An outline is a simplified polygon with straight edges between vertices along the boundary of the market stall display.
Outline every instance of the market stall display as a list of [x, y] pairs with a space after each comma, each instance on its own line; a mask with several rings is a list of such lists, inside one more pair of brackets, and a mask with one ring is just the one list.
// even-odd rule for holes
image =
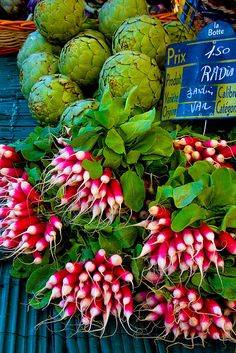
[[[181, 48], [176, 55], [174, 47], [166, 45], [177, 40], [169, 38], [167, 27], [147, 13], [147, 4], [140, 3], [141, 12], [123, 22], [114, 24], [113, 33], [107, 32], [106, 22], [98, 15], [99, 27], [83, 30], [82, 2], [78, 2], [79, 10], [72, 12], [78, 20], [66, 33], [52, 25], [51, 13], [44, 11], [51, 2], [43, 0], [35, 7], [35, 23], [40, 34], [48, 42], [62, 47], [54, 74], [46, 71], [50, 64], [46, 59], [36, 61], [37, 76], [29, 91], [29, 108], [39, 124], [27, 138], [10, 145], [2, 144], [0, 166], [2, 207], [1, 211], [1, 247], [13, 257], [12, 272], [16, 277], [25, 271], [27, 293], [34, 294], [29, 305], [40, 310], [52, 305], [57, 312], [51, 320], [64, 321], [73, 319], [78, 330], [104, 335], [111, 317], [133, 336], [163, 339], [169, 343], [182, 342], [189, 347], [210, 341], [235, 342], [235, 219], [236, 200], [235, 177], [235, 130], [209, 125], [209, 131], [197, 121], [189, 122], [162, 121], [162, 97], [165, 78], [163, 59], [166, 49], [176, 65], [182, 64]], [[21, 77], [27, 76], [31, 57], [37, 55], [38, 48], [30, 50], [30, 42], [26, 41], [19, 53], [18, 58], [26, 57], [25, 61], [20, 60]], [[109, 11], [105, 18], [110, 20], [122, 4], [117, 0], [112, 0], [101, 6], [100, 12]], [[152, 45], [154, 25], [159, 29], [159, 46]], [[234, 82], [224, 80], [234, 94]], [[170, 96], [164, 96], [172, 104], [177, 103]], [[25, 84], [22, 78], [21, 87], [23, 94]], [[71, 0], [70, 4], [73, 9], [76, 3]], [[177, 80], [176, 76], [172, 82], [174, 87]]]

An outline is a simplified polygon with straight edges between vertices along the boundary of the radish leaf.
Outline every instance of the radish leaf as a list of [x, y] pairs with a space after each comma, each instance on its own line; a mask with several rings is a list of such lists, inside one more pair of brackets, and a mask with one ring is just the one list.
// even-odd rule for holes
[[236, 206], [231, 206], [228, 210], [224, 217], [222, 221], [221, 228], [221, 229], [225, 231], [228, 228], [236, 228]]
[[140, 176], [142, 178], [145, 171], [143, 164], [139, 163], [136, 163], [135, 166], [135, 170], [138, 176]]
[[173, 199], [176, 207], [178, 208], [182, 208], [190, 204], [203, 190], [204, 186], [202, 180], [197, 180], [199, 181], [190, 183], [177, 187], [173, 189]]
[[41, 297], [33, 297], [29, 302], [30, 306], [37, 310], [40, 309], [44, 308], [48, 303], [50, 299], [52, 291], [50, 291], [45, 294], [41, 294]]
[[155, 118], [155, 109], [153, 109], [149, 111], [139, 115], [137, 115], [129, 119], [129, 121], [121, 125], [120, 124], [120, 128], [124, 134], [125, 135], [124, 140], [125, 142], [129, 142], [142, 135], [146, 133], [150, 129]]
[[99, 244], [100, 248], [107, 250], [105, 251], [111, 254], [118, 252], [119, 252], [122, 250], [122, 246], [118, 241], [117, 243], [117, 239], [111, 235], [105, 236], [104, 234], [100, 234], [99, 237]]
[[158, 187], [156, 196], [156, 200], [152, 203], [152, 205], [156, 204], [155, 205], [166, 203], [168, 198], [172, 198], [173, 196], [173, 190], [174, 190], [171, 186], [165, 185]]
[[202, 289], [207, 293], [214, 294], [214, 292], [213, 290], [207, 281], [207, 279], [206, 278], [202, 278], [202, 274], [198, 273], [195, 273], [191, 279], [192, 284], [198, 288], [199, 288], [200, 285]]
[[137, 138], [137, 142], [135, 145], [135, 149], [141, 152], [141, 153], [145, 153], [146, 152], [156, 143], [155, 138], [156, 138], [156, 134], [155, 130], [151, 129], [150, 130], [143, 135], [142, 135]]
[[113, 128], [114, 129], [109, 130], [105, 139], [105, 143], [107, 146], [108, 147], [116, 153], [120, 154], [125, 153], [125, 147], [124, 142], [122, 138], [117, 131]]
[[141, 278], [143, 267], [143, 261], [140, 257], [140, 259], [133, 259], [131, 262], [131, 271], [134, 276], [135, 279], [138, 284], [141, 282]]
[[138, 160], [140, 156], [140, 152], [136, 150], [130, 150], [127, 155], [126, 158], [127, 163], [129, 164], [133, 164], [137, 163]]
[[105, 160], [103, 164], [104, 167], [110, 167], [115, 169], [119, 167], [122, 161], [122, 155], [119, 154], [106, 147], [103, 149], [103, 153]]
[[28, 180], [29, 182], [32, 186], [37, 184], [37, 182], [39, 182], [41, 178], [42, 171], [41, 170], [38, 166], [33, 167], [35, 168], [30, 168], [26, 167], [25, 169], [27, 173], [28, 177]]
[[88, 248], [84, 249], [81, 252], [81, 254], [80, 261], [84, 261], [91, 260], [94, 256], [94, 255], [91, 249], [90, 248], [86, 249]]
[[233, 204], [235, 204], [236, 200], [236, 172], [232, 170], [232, 171], [226, 168], [219, 168], [214, 171], [211, 176], [213, 185], [213, 193], [211, 201], [211, 207], [218, 206], [218, 207]]
[[188, 168], [188, 173], [194, 181], [201, 179], [203, 174], [211, 174], [215, 171], [215, 167], [208, 162], [206, 161], [198, 161]]
[[136, 212], [140, 211], [142, 208], [144, 203], [145, 195], [145, 189], [143, 180], [133, 171], [130, 170], [126, 172], [120, 177], [124, 198], [124, 202], [127, 207]]
[[32, 150], [32, 145], [25, 145], [22, 149], [21, 151], [23, 158], [29, 161], [39, 161], [44, 157], [45, 153], [45, 151], [43, 151], [35, 147]]
[[76, 149], [84, 149], [82, 150], [87, 151], [91, 150], [96, 143], [100, 135], [97, 131], [96, 129], [95, 131], [91, 131], [81, 134], [72, 140], [69, 144]]
[[119, 226], [114, 229], [114, 231], [113, 235], [116, 239], [116, 240], [122, 247], [123, 248], [131, 248], [134, 243], [136, 239], [138, 233], [136, 228], [134, 227], [126, 227], [126, 229], [124, 223], [122, 228], [122, 223], [120, 223]]
[[32, 272], [37, 268], [37, 265], [33, 264], [32, 263], [32, 256], [30, 255], [25, 255], [19, 258], [16, 258], [11, 266], [10, 271], [11, 276], [15, 277], [16, 278], [25, 278], [29, 277]]
[[216, 275], [212, 275], [208, 276], [208, 280], [211, 286], [215, 291], [216, 293], [220, 295], [224, 298], [232, 301], [236, 300], [236, 282], [234, 277], [228, 277], [221, 275], [220, 278], [218, 274], [214, 274]]
[[194, 203], [193, 203], [178, 211], [174, 212], [173, 215], [172, 219], [171, 228], [173, 231], [178, 232], [182, 231], [183, 229], [197, 221], [206, 219], [208, 215], [208, 213], [205, 209]]
[[[155, 132], [155, 139], [152, 141], [154, 142], [150, 148], [144, 153], [147, 154], [156, 154], [161, 156], [170, 157], [174, 151], [173, 145], [173, 141], [169, 133], [165, 130], [160, 127], [156, 126], [155, 126], [151, 128], [153, 128]], [[138, 149], [137, 146], [134, 148]]]
[[100, 125], [106, 128], [107, 129], [111, 129], [114, 125], [115, 121], [114, 120], [114, 114], [112, 117], [108, 110], [105, 110], [101, 111], [93, 111], [92, 114], [95, 121]]
[[28, 280], [26, 285], [26, 289], [27, 293], [34, 293], [43, 288], [51, 275], [58, 271], [58, 268], [56, 268], [56, 264], [48, 264], [38, 268], [34, 271], [33, 271]]
[[84, 159], [82, 163], [82, 167], [90, 173], [90, 177], [93, 179], [99, 179], [103, 172], [103, 169], [100, 163], [96, 161], [92, 161]]
[[109, 84], [107, 84], [103, 91], [103, 94], [102, 94], [99, 106], [102, 111], [104, 109], [112, 103], [113, 97], [111, 93], [110, 87]]

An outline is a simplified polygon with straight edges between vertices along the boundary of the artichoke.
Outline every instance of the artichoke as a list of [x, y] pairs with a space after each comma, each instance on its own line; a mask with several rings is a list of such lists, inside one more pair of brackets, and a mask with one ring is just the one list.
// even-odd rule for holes
[[54, 74], [58, 72], [58, 57], [57, 57], [50, 53], [44, 52], [39, 52], [31, 54], [27, 59], [25, 59], [21, 67], [20, 73], [20, 77], [21, 91], [24, 97], [28, 99], [31, 89], [36, 82], [38, 81], [41, 76], [49, 74]]
[[99, 89], [101, 93], [105, 90], [106, 85], [109, 85], [113, 96], [122, 96], [129, 91], [133, 86], [137, 86], [136, 95], [136, 106], [143, 108], [146, 111], [157, 104], [160, 98], [162, 86], [161, 74], [158, 66], [155, 60], [146, 55], [136, 51], [122, 51], [108, 58], [104, 64], [99, 76]]
[[81, 120], [81, 118], [85, 110], [90, 109], [97, 109], [99, 105], [98, 101], [94, 99], [83, 99], [74, 102], [67, 107], [63, 113], [60, 120], [60, 124], [63, 126], [72, 127], [78, 124], [80, 124]]
[[192, 30], [191, 29], [189, 30], [179, 21], [170, 21], [172, 22], [168, 22], [163, 25], [169, 36], [171, 43], [171, 44], [194, 40], [196, 37], [196, 33]]
[[60, 0], [41, 0], [36, 6], [34, 12], [34, 19], [36, 26], [39, 31], [49, 42], [56, 43], [65, 43], [73, 37], [79, 32], [84, 21], [84, 0], [68, 0], [64, 1]]
[[61, 47], [57, 45], [53, 45], [46, 40], [38, 31], [33, 31], [35, 32], [30, 33], [18, 53], [17, 58], [17, 64], [20, 70], [24, 60], [32, 54], [36, 52], [47, 52], [52, 53], [56, 55], [60, 53]]
[[89, 85], [93, 85], [97, 83], [100, 71], [105, 61], [111, 54], [110, 48], [108, 46], [102, 33], [94, 30], [89, 29], [80, 33], [75, 37], [66, 43], [61, 52], [59, 59], [59, 69], [60, 73], [66, 75], [76, 82], [80, 85], [85, 86]]
[[63, 75], [57, 74], [43, 76], [36, 82], [32, 88], [30, 93], [28, 102], [30, 111], [37, 121], [42, 125], [53, 125], [57, 124], [63, 112], [69, 104], [79, 99], [83, 99], [83, 94], [81, 90], [78, 85], [67, 77]]
[[157, 18], [147, 15], [142, 15], [129, 18], [123, 22], [123, 23], [117, 30], [114, 35], [113, 44], [113, 54], [123, 50], [133, 50], [141, 52], [156, 60], [158, 65], [163, 66], [165, 61], [165, 57], [166, 47], [170, 44], [170, 40], [168, 35], [161, 23]]
[[103, 5], [99, 11], [98, 19], [99, 21], [99, 29], [103, 34], [109, 38], [112, 38], [113, 34], [123, 22], [125, 20], [130, 17], [135, 17], [133, 16], [139, 15], [148, 14], [148, 8], [147, 4], [145, 0], [109, 0]]

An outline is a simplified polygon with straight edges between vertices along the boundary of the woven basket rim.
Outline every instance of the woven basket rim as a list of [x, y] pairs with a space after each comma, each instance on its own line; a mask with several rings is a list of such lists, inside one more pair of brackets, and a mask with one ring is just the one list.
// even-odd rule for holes
[[[30, 32], [36, 31], [36, 27], [34, 21], [22, 20], [15, 20], [17, 21], [9, 20], [0, 20], [0, 55], [3, 55], [18, 52], [24, 41]], [[162, 22], [168, 22], [177, 20], [177, 14], [172, 12], [156, 14], [150, 14]]]
[[159, 19], [162, 22], [166, 22], [178, 20], [177, 15], [176, 13], [172, 12], [167, 12], [167, 13], [151, 14], [150, 15], [155, 17]]
[[21, 20], [16, 21], [6, 20], [0, 20], [0, 30], [7, 30], [20, 31], [24, 31], [35, 30], [36, 28], [34, 22], [35, 21], [28, 21], [24, 20], [20, 21]]
[[[1, 20], [0, 18], [0, 29], [4, 29], [21, 30], [34, 30], [36, 29], [34, 21], [22, 20], [15, 20], [17, 21], [9, 20]], [[177, 14], [173, 12], [166, 12], [168, 13], [152, 14], [150, 15], [156, 17], [162, 22], [169, 21], [177, 19]]]

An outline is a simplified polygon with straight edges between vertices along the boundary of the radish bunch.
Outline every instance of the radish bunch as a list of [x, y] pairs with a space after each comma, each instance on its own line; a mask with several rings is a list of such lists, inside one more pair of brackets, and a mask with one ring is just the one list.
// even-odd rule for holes
[[38, 213], [38, 207], [42, 202], [41, 198], [37, 191], [32, 187], [28, 181], [22, 178], [16, 178], [16, 179], [6, 182], [4, 188], [4, 197], [0, 211], [0, 227], [3, 231], [0, 237], [0, 246], [12, 251], [13, 255], [24, 253], [30, 253], [34, 258], [34, 264], [40, 264], [43, 259], [43, 254], [46, 249], [51, 247], [51, 246], [56, 240], [57, 231], [61, 231], [62, 225], [59, 219], [54, 215], [50, 216], [49, 221], [43, 220]]
[[225, 301], [219, 304], [216, 300], [209, 298], [201, 297], [200, 293], [194, 288], [190, 289], [180, 284], [168, 289], [171, 294], [171, 298], [167, 300], [161, 291], [149, 292], [145, 291], [137, 293], [134, 299], [141, 307], [147, 314], [143, 320], [148, 321], [157, 322], [161, 327], [164, 323], [164, 336], [171, 334], [174, 340], [183, 336], [186, 339], [194, 340], [196, 338], [200, 338], [203, 342], [207, 337], [216, 340], [234, 340], [234, 333], [233, 328], [236, 312], [236, 302]]
[[148, 220], [141, 222], [149, 232], [149, 237], [143, 246], [139, 257], [148, 256], [150, 265], [161, 275], [170, 275], [179, 269], [181, 272], [188, 271], [192, 273], [199, 270], [202, 275], [210, 266], [212, 262], [217, 268], [224, 268], [224, 261], [216, 246], [217, 238], [216, 234], [206, 224], [202, 224], [199, 228], [194, 228], [188, 227], [179, 232], [174, 232], [171, 228], [171, 212], [167, 209], [157, 206], [153, 206], [149, 209], [149, 213], [153, 216], [153, 220]]
[[5, 195], [5, 187], [7, 186], [8, 182], [15, 179], [23, 176], [24, 172], [22, 169], [17, 166], [17, 164], [22, 163], [21, 158], [17, 153], [14, 148], [6, 145], [0, 144], [0, 197]]
[[120, 183], [117, 179], [113, 179], [111, 169], [107, 168], [104, 169], [102, 175], [97, 179], [92, 179], [88, 170], [83, 169], [82, 162], [85, 160], [93, 160], [91, 153], [82, 151], [75, 152], [71, 146], [65, 146], [64, 148], [60, 149], [58, 154], [51, 162], [50, 166], [53, 167], [50, 171], [50, 186], [55, 185], [59, 185], [62, 189], [62, 193], [60, 193], [60, 206], [66, 206], [66, 210], [78, 212], [78, 216], [87, 213], [91, 213], [92, 215], [91, 219], [100, 216], [100, 219], [104, 214], [111, 224], [120, 209], [123, 202], [123, 195]]
[[223, 231], [219, 233], [218, 240], [218, 247], [224, 248], [231, 254], [236, 255], [236, 235], [235, 233], [231, 233], [224, 231]]
[[119, 319], [123, 317], [129, 322], [130, 317], [133, 313], [133, 300], [130, 285], [133, 285], [133, 277], [132, 273], [124, 269], [122, 265], [122, 259], [120, 255], [114, 254], [107, 259], [105, 249], [99, 249], [93, 260], [94, 261], [74, 262], [70, 262], [66, 263], [65, 268], [58, 271], [49, 278], [44, 289], [51, 290], [50, 300], [56, 300], [59, 308], [61, 308], [61, 315], [63, 319], [79, 314], [81, 325], [90, 328], [98, 316], [102, 321], [102, 327], [104, 330], [109, 318], [110, 314]]
[[204, 141], [200, 139], [188, 136], [178, 139], [174, 140], [174, 148], [177, 150], [182, 150], [186, 158], [188, 165], [192, 165], [195, 162], [201, 160], [206, 160], [217, 168], [224, 166], [228, 168], [233, 168], [232, 164], [226, 160], [236, 157], [236, 145], [228, 146], [226, 140], [212, 140]]

